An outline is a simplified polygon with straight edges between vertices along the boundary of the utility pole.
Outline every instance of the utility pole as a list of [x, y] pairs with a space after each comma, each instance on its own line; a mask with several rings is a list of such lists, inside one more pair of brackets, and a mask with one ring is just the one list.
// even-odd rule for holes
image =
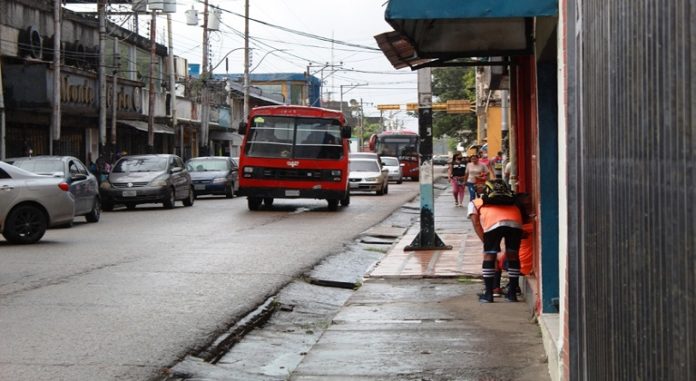
[[114, 67], [112, 73], [112, 78], [113, 82], [112, 87], [112, 103], [111, 138], [111, 143], [112, 147], [115, 147], [117, 140], [117, 117], [118, 99], [117, 101], [118, 93], [118, 73], [120, 65], [119, 42], [118, 38], [114, 37], [113, 54], [114, 60], [113, 58]]
[[104, 152], [106, 141], [106, 117], [107, 113], [106, 106], [106, 93], [107, 89], [106, 78], [105, 46], [106, 30], [106, 21], [105, 8], [106, 0], [99, 0], [97, 6], [99, 29], [99, 68], [98, 72], [99, 92], [99, 118], [98, 122], [99, 130], [99, 138], [100, 152]]
[[433, 141], [432, 136], [432, 87], [431, 68], [418, 69], [419, 128], [419, 135], [420, 143], [419, 147], [420, 161], [419, 173], [421, 210], [420, 217], [420, 231], [411, 244], [405, 247], [405, 251], [444, 249], [449, 249], [453, 247], [444, 244], [435, 231], [434, 222], [434, 202], [433, 183], [432, 150]]
[[[0, 60], [0, 160], [6, 159], [6, 129], [5, 118], [4, 95], [3, 91], [2, 70], [2, 63]], [[0, 44], [0, 57], [2, 57], [2, 44]]]
[[344, 93], [343, 88], [346, 87], [350, 87], [344, 92], [347, 93], [357, 87], [362, 86], [367, 86], [368, 84], [369, 83], [364, 83], [362, 84], [357, 84], [341, 85], [339, 86], [340, 90], [340, 112], [343, 113], [343, 97]]
[[243, 106], [243, 120], [246, 120], [248, 116], [250, 107], [249, 102], [250, 83], [249, 76], [249, 65], [250, 67], [249, 58], [249, 0], [245, 0], [245, 17], [244, 21], [245, 25], [244, 52], [245, 56], [244, 61], [244, 68], [243, 89], [244, 93]]
[[156, 70], [156, 12], [153, 8], [150, 29], [150, 55], [149, 78], [149, 91], [148, 114], [148, 153], [154, 153], [154, 128], [155, 106], [155, 83], [154, 78]]
[[53, 61], [53, 102], [52, 107], [51, 130], [49, 141], [49, 154], [53, 156], [53, 140], [59, 140], [61, 132], [61, 56], [60, 52], [61, 44], [61, 0], [54, 0], [53, 24], [54, 28]]
[[204, 0], [203, 30], [203, 45], [202, 68], [201, 77], [202, 81], [201, 102], [201, 135], [199, 143], [202, 152], [199, 152], [199, 156], [208, 155], [208, 142], [209, 120], [209, 110], [208, 87], [208, 58], [209, 54], [208, 49], [209, 44], [208, 37], [208, 23], [209, 19], [208, 0]]
[[[168, 51], [169, 55], [168, 59], [169, 75], [170, 109], [171, 115], [171, 121], [172, 127], [176, 134], [177, 123], [176, 110], [176, 92], [174, 56], [173, 47], [173, 37], [171, 13], [167, 13], [168, 41]], [[180, 142], [180, 149], [179, 156], [183, 158], [184, 156], [183, 133], [183, 125], [179, 134]]]

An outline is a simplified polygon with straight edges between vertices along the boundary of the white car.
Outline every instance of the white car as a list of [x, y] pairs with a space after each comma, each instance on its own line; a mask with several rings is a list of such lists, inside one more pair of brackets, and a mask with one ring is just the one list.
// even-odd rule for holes
[[388, 170], [382, 167], [379, 161], [372, 159], [351, 159], [349, 165], [350, 170], [349, 177], [350, 191], [374, 191], [378, 195], [383, 195], [388, 193]]
[[398, 184], [401, 184], [403, 182], [402, 171], [403, 163], [402, 165], [397, 157], [392, 157], [386, 156], [381, 158], [382, 166], [388, 170], [388, 177], [389, 181], [394, 181]]
[[47, 228], [72, 223], [75, 209], [75, 200], [73, 195], [70, 191], [70, 185], [61, 178], [37, 175], [4, 162], [0, 162], [0, 230], [8, 242], [26, 244], [36, 242], [42, 238]]

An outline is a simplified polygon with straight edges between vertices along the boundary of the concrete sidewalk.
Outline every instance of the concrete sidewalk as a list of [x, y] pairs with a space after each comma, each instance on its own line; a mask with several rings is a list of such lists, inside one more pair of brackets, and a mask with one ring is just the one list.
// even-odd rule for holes
[[480, 304], [476, 295], [481, 289], [480, 275], [482, 245], [466, 216], [466, 208], [455, 207], [449, 188], [437, 195], [435, 206], [436, 232], [445, 243], [454, 247], [450, 250], [415, 251], [405, 252], [404, 247], [412, 242], [420, 228], [418, 220], [387, 253], [367, 276], [363, 284], [345, 303], [328, 328], [290, 376], [290, 380], [549, 380], [549, 376], [540, 332], [525, 303], [507, 303], [498, 298], [494, 304]]
[[550, 380], [540, 330], [525, 303], [499, 302], [481, 305], [476, 294], [481, 291], [480, 273], [482, 246], [466, 216], [466, 208], [455, 207], [450, 189], [439, 185], [434, 207], [436, 232], [453, 249], [405, 252], [404, 247], [412, 242], [419, 230], [420, 200], [405, 206], [381, 224], [364, 233], [357, 244], [348, 246], [344, 252], [330, 257], [301, 279], [292, 282], [246, 319], [256, 322], [240, 322], [203, 353], [189, 356], [170, 370], [168, 380], [307, 380], [486, 380]]

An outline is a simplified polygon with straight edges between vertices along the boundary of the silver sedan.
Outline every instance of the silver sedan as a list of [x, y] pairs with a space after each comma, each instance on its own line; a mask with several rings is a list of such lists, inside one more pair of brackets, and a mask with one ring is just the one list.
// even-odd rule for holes
[[48, 227], [68, 224], [73, 220], [75, 205], [74, 195], [70, 192], [70, 186], [63, 179], [37, 175], [0, 161], [0, 229], [6, 240], [12, 243], [33, 243], [41, 239]]

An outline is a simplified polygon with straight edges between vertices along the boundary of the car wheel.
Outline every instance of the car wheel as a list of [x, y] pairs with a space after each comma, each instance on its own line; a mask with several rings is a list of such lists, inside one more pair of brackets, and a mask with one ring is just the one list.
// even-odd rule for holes
[[125, 205], [128, 210], [134, 210], [136, 208], [136, 204], [131, 202], [127, 203]]
[[231, 183], [226, 190], [225, 193], [226, 198], [233, 198], [234, 196], [234, 183]]
[[99, 198], [95, 198], [92, 210], [87, 214], [85, 216], [86, 221], [88, 222], [95, 223], [99, 221], [100, 220], [101, 210], [101, 203]]
[[328, 210], [331, 211], [336, 211], [338, 210], [339, 200], [335, 199], [329, 199], [327, 200], [328, 204]]
[[396, 183], [398, 184], [402, 184], [403, 181], [402, 178], [399, 178]]
[[270, 208], [273, 204], [274, 200], [273, 198], [264, 198], [263, 201], [266, 208]]
[[174, 189], [170, 189], [168, 192], [167, 197], [164, 201], [163, 204], [164, 208], [168, 209], [172, 209], [174, 207], [176, 199], [175, 198], [175, 193]]
[[254, 211], [258, 210], [260, 207], [262, 202], [262, 198], [248, 197], [247, 202], [248, 200], [248, 209]]
[[192, 188], [189, 188], [189, 190], [188, 197], [182, 201], [184, 206], [189, 207], [193, 205], [194, 204], [195, 194], [195, 193]]
[[350, 203], [350, 194], [351, 193], [347, 192], [345, 198], [340, 201], [340, 204], [345, 207], [349, 205]]
[[48, 223], [46, 215], [38, 207], [30, 205], [22, 205], [17, 207], [10, 212], [5, 220], [5, 225], [3, 235], [9, 242], [14, 243], [27, 244], [36, 242], [44, 235], [47, 228]]

